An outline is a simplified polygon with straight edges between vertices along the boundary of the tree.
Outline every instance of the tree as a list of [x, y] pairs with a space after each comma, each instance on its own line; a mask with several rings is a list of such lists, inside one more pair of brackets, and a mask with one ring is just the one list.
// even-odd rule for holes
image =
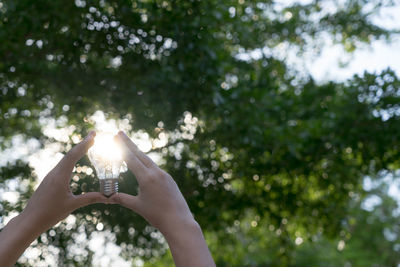
[[[319, 45], [318, 41], [328, 35], [350, 52], [376, 39], [390, 39], [393, 33], [372, 23], [370, 18], [385, 5], [392, 5], [391, 1], [345, 1], [328, 13], [325, 1], [315, 1], [308, 4], [295, 3], [283, 7], [278, 2], [236, 1], [85, 1], [66, 2], [26, 1], [2, 1], [0, 5], [0, 87], [2, 91], [0, 104], [2, 149], [11, 148], [13, 135], [22, 135], [25, 140], [36, 138], [42, 145], [56, 141], [43, 135], [43, 128], [50, 119], [65, 119], [61, 126], [74, 125], [74, 134], [83, 135], [93, 126], [88, 118], [97, 110], [103, 110], [109, 117], [128, 120], [134, 131], [145, 130], [153, 139], [164, 133], [170, 136], [168, 143], [157, 150], [165, 160], [163, 167], [175, 178], [197, 219], [210, 236], [254, 215], [253, 222], [266, 220], [281, 233], [276, 246], [271, 248], [282, 263], [289, 264], [292, 258], [293, 241], [299, 228], [306, 239], [321, 231], [328, 237], [336, 236], [349, 218], [351, 195], [363, 193], [361, 181], [365, 175], [373, 175], [382, 170], [395, 170], [398, 165], [399, 151], [398, 94], [399, 80], [391, 69], [378, 74], [367, 73], [343, 83], [333, 81], [318, 85], [311, 77], [305, 77], [274, 55], [273, 49], [284, 44], [298, 53]], [[71, 226], [64, 222], [38, 240], [38, 246], [52, 244], [60, 250], [59, 259], [60, 263], [89, 263], [92, 258], [73, 255], [70, 250], [74, 235], [80, 231], [89, 235], [100, 221], [116, 235], [116, 243], [122, 246], [124, 256], [140, 255], [149, 258], [166, 249], [164, 244], [151, 236], [155, 231], [140, 218], [117, 207], [92, 206], [75, 212], [76, 223]], [[24, 161], [16, 161], [2, 167], [2, 187], [15, 180], [28, 186], [20, 186], [20, 201], [15, 207], [3, 200], [1, 212], [2, 218], [14, 210], [20, 210], [33, 190], [35, 178]], [[98, 189], [91, 176], [77, 172], [71, 187], [77, 192]], [[120, 190], [135, 194], [136, 186], [133, 175], [124, 174]], [[243, 60], [237, 55], [258, 49], [265, 51], [259, 59]], [[85, 158], [79, 166], [90, 166]], [[67, 150], [71, 140], [63, 144]]]

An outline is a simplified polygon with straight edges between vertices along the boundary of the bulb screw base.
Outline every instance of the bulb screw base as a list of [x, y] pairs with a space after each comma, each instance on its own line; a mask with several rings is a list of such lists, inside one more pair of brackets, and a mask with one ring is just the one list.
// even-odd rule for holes
[[107, 197], [108, 197], [118, 192], [118, 179], [101, 179], [99, 180], [100, 184], [100, 193], [101, 193]]

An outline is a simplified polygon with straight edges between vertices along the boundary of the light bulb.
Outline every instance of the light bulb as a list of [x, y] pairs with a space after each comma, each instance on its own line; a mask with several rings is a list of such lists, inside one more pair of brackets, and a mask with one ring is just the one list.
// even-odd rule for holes
[[95, 137], [93, 146], [88, 150], [88, 155], [91, 162], [95, 168], [97, 176], [99, 180], [100, 184], [100, 192], [106, 196], [110, 196], [118, 191], [118, 179], [123, 165], [123, 161], [120, 150], [118, 146], [114, 140], [114, 135], [111, 133], [98, 133]]

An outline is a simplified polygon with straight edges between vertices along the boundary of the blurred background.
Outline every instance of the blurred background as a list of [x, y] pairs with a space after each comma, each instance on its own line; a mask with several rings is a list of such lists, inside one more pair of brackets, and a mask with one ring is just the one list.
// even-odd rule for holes
[[[0, 0], [0, 227], [20, 212], [42, 179], [64, 154], [90, 130], [107, 131], [125, 130], [149, 156], [174, 177], [203, 231], [218, 266], [400, 266], [399, 192], [400, 158], [400, 43], [399, 0], [306, 0], [292, 1], [214, 0], [202, 1], [146, 0], [98, 1]], [[123, 207], [97, 204], [77, 210], [35, 241], [18, 262], [18, 266], [172, 266], [172, 259], [162, 235], [139, 216]], [[75, 167], [71, 184], [74, 193], [97, 191], [99, 187], [93, 168], [85, 156]], [[137, 184], [134, 176], [127, 171], [121, 175], [120, 191], [137, 194]]]

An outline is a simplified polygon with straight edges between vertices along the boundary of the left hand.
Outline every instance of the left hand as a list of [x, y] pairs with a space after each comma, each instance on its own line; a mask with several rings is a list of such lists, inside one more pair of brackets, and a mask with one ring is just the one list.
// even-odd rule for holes
[[98, 192], [93, 192], [76, 195], [72, 194], [70, 187], [71, 173], [77, 161], [85, 155], [87, 151], [93, 144], [96, 133], [92, 130], [81, 142], [71, 149], [57, 165], [54, 169], [49, 172], [31, 198], [23, 212], [29, 219], [33, 223], [35, 223], [45, 231], [69, 215], [73, 211], [78, 208], [91, 204], [98, 203], [110, 203], [109, 199]]
[[69, 151], [53, 170], [52, 169], [43, 180], [38, 188], [30, 199], [26, 207], [21, 214], [14, 218], [4, 227], [0, 233], [0, 266], [13, 266], [19, 257], [28, 246], [41, 234], [66, 217], [73, 211], [78, 208], [91, 204], [98, 203], [112, 203], [112, 201], [98, 192], [94, 192], [77, 195], [72, 194], [69, 183], [71, 178], [71, 174], [74, 166], [79, 159], [85, 155], [89, 147], [93, 145], [95, 132], [91, 132], [87, 137]]

